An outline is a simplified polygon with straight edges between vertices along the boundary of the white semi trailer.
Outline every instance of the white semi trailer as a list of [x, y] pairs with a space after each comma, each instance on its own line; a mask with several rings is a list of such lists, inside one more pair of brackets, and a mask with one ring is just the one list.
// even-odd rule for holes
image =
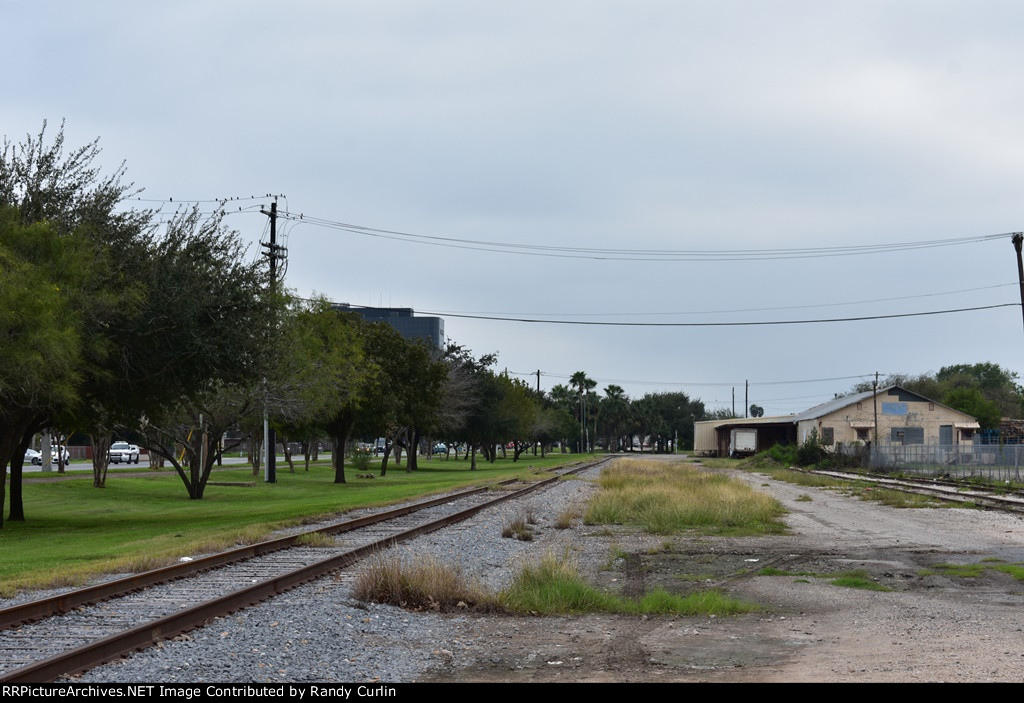
[[734, 457], [741, 456], [748, 456], [757, 453], [757, 430], [748, 428], [730, 430], [730, 455]]

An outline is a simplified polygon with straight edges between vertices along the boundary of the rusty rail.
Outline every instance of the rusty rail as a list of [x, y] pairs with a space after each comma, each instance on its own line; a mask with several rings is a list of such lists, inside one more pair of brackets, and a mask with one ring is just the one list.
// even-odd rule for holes
[[[577, 473], [600, 465], [605, 458], [570, 470], [557, 476], [536, 482], [524, 488], [501, 495], [492, 500], [414, 527], [391, 536], [303, 567], [187, 609], [79, 647], [30, 665], [0, 675], [0, 683], [36, 683], [49, 682], [62, 675], [82, 672], [112, 659], [204, 625], [215, 618], [261, 602], [323, 575], [345, 567], [370, 554], [398, 543], [467, 519], [487, 508], [522, 496], [557, 481], [560, 476]], [[378, 514], [310, 532], [331, 530], [335, 532], [347, 531], [453, 500], [454, 494], [390, 511], [387, 519]], [[217, 562], [218, 558], [252, 549], [248, 547], [205, 558], [210, 562], [190, 570], [189, 574], [248, 557], [240, 557], [227, 561]], [[122, 593], [167, 581], [167, 577], [130, 588], [124, 586], [136, 578], [154, 576], [175, 566], [120, 580]], [[461, 497], [488, 490], [480, 487], [456, 495]], [[282, 540], [271, 540], [252, 547], [275, 544]], [[82, 591], [101, 590], [103, 585]], [[295, 541], [298, 535], [282, 539]], [[194, 566], [201, 559], [184, 566]], [[500, 483], [513, 483], [514, 479]], [[281, 549], [289, 545], [275, 547]]]

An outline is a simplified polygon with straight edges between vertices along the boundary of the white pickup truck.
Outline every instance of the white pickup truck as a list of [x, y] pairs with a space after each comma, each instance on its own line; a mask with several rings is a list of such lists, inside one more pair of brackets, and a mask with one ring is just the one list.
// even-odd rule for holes
[[138, 446], [124, 442], [116, 442], [111, 445], [109, 452], [109, 463], [139, 463], [140, 451]]

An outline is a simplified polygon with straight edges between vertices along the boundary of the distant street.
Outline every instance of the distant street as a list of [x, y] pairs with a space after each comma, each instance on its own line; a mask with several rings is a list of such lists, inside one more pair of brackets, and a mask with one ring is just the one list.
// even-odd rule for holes
[[[92, 466], [88, 460], [76, 460], [65, 467], [65, 472], [92, 472]], [[149, 469], [148, 454], [142, 454], [138, 464], [129, 464], [113, 463], [109, 464], [109, 469], [126, 468]], [[52, 463], [50, 472], [44, 472], [42, 466], [26, 464], [23, 468], [23, 473], [38, 473], [58, 475], [56, 463]], [[227, 466], [247, 464], [247, 459], [243, 457], [223, 457], [223, 464]], [[278, 456], [278, 464], [284, 462], [283, 456]], [[165, 469], [174, 469], [169, 464], [165, 464]]]

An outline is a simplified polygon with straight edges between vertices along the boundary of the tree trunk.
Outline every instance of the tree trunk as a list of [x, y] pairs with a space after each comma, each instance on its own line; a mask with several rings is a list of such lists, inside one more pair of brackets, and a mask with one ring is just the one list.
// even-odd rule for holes
[[476, 460], [476, 444], [472, 444], [472, 459], [470, 469], [475, 470], [477, 469]]
[[334, 448], [332, 452], [332, 463], [335, 473], [334, 484], [342, 484], [346, 483], [345, 471], [344, 469], [345, 449], [348, 439], [347, 434], [334, 437]]
[[24, 456], [31, 443], [32, 435], [28, 433], [18, 445], [10, 462], [10, 501], [8, 521], [17, 521], [21, 522], [25, 521], [22, 493], [22, 479]]
[[[219, 455], [218, 449], [219, 437], [220, 433], [203, 433], [199, 435], [198, 446], [202, 448], [205, 440], [205, 452], [201, 453], [197, 453], [197, 464], [200, 467], [201, 473], [195, 485], [194, 491], [190, 492], [190, 497], [197, 500], [203, 498], [208, 480]], [[201, 455], [202, 460], [198, 459]]]
[[93, 475], [94, 487], [104, 487], [109, 463], [109, 451], [112, 439], [112, 433], [106, 432], [102, 435], [90, 435], [90, 440], [92, 452]]
[[189, 463], [189, 477], [190, 479], [188, 488], [190, 499], [197, 500], [202, 498], [203, 489], [200, 484], [203, 473], [203, 468], [201, 464], [202, 436], [202, 432], [197, 432], [193, 434], [193, 446], [191, 459]]
[[64, 453], [61, 448], [66, 448], [66, 436], [59, 432], [54, 433], [53, 442], [57, 448], [57, 472], [61, 474], [65, 473], [65, 468]]
[[249, 455], [252, 466], [252, 476], [255, 477], [259, 476], [262, 464], [262, 443], [250, 436], [249, 443]]
[[517, 462], [521, 455], [530, 445], [523, 443], [518, 443], [518, 442], [514, 444], [513, 451], [514, 451], [513, 462]]
[[387, 467], [388, 461], [394, 445], [393, 444], [389, 444], [385, 446], [385, 451], [382, 459], [380, 475], [382, 477], [386, 477]]
[[417, 470], [418, 466], [418, 452], [419, 434], [418, 430], [413, 429], [409, 434], [411, 441], [408, 448], [408, 454], [406, 472], [411, 472]]
[[[12, 459], [17, 450], [19, 441], [14, 438], [14, 433], [0, 421], [0, 429], [4, 430], [3, 434], [0, 438], [0, 527], [3, 527], [3, 510], [6, 499], [6, 491], [8, 471], [8, 464]], [[24, 452], [22, 452], [22, 460], [23, 462]]]
[[284, 442], [283, 440], [284, 457], [289, 466], [290, 472], [292, 474], [296, 473], [293, 458], [293, 453], [289, 442], [288, 442], [286, 438]]

